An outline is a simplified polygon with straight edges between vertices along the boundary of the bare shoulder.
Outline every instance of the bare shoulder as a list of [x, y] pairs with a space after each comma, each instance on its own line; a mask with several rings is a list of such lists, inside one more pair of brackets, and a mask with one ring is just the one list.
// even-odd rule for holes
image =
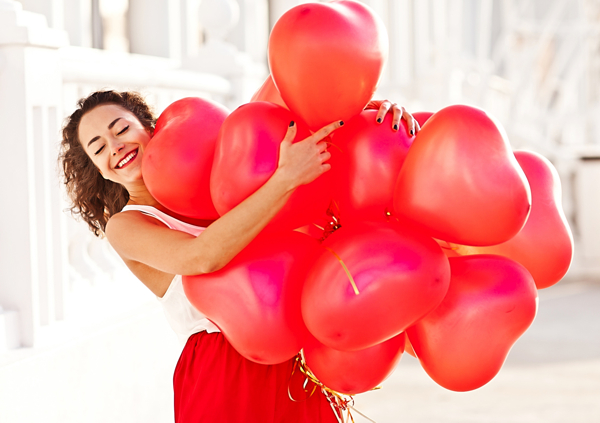
[[[165, 267], [165, 263], [175, 260], [174, 252], [180, 251], [190, 243], [195, 237], [187, 233], [170, 229], [163, 223], [153, 217], [144, 214], [138, 211], [124, 211], [116, 214], [110, 218], [107, 224], [105, 233], [109, 242], [123, 260], [134, 260], [165, 271], [170, 272], [170, 266]], [[173, 252], [173, 256], [170, 254], [166, 255], [166, 252]]]
[[148, 238], [156, 237], [156, 231], [171, 231], [165, 224], [154, 218], [137, 211], [124, 211], [111, 216], [106, 226], [105, 233], [109, 242], [117, 252], [124, 260], [133, 258], [127, 253], [139, 247], [140, 242], [147, 242]]
[[129, 211], [123, 211], [111, 216], [106, 225], [106, 233], [107, 237], [110, 237], [109, 232], [113, 236], [121, 231], [119, 230], [129, 227], [131, 225], [144, 227], [145, 226], [150, 225], [167, 228], [164, 224], [158, 220], [152, 217], [138, 211], [131, 210]]

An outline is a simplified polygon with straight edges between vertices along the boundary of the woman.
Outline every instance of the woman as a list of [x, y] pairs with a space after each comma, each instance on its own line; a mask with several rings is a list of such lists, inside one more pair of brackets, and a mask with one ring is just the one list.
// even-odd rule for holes
[[[193, 219], [177, 215], [160, 205], [151, 195], [144, 184], [141, 171], [144, 152], [153, 132], [155, 119], [149, 107], [138, 93], [103, 91], [94, 93], [78, 102], [78, 108], [67, 120], [63, 130], [61, 158], [67, 190], [73, 202], [72, 211], [83, 218], [97, 236], [104, 234], [128, 267], [163, 303], [169, 321], [179, 335], [188, 338], [174, 374], [175, 406], [176, 421], [181, 423], [254, 421], [261, 422], [335, 422], [336, 418], [323, 395], [318, 393], [301, 402], [291, 401], [288, 396], [288, 387], [292, 371], [293, 361], [267, 366], [248, 361], [236, 352], [212, 323], [190, 305], [183, 293], [180, 275], [194, 275], [218, 271], [249, 244], [277, 213], [298, 186], [309, 183], [330, 169], [327, 145], [322, 139], [344, 124], [340, 121], [334, 122], [302, 141], [292, 144], [297, 127], [292, 121], [281, 144], [277, 170], [263, 186], [232, 210], [213, 222]], [[369, 108], [380, 108], [376, 120], [381, 123], [385, 114], [391, 109], [393, 113], [393, 129], [397, 130], [401, 116], [406, 119], [410, 131], [418, 131], [418, 125], [410, 114], [394, 104], [385, 101], [370, 103]]]

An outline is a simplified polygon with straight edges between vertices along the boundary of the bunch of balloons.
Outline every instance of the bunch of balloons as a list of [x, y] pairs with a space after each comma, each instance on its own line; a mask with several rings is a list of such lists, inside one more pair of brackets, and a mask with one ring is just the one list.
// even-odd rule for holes
[[[266, 182], [277, 168], [279, 147], [290, 121], [298, 122], [297, 142], [331, 121], [342, 119], [347, 123], [331, 135], [332, 170], [296, 190], [267, 228], [222, 270], [209, 274], [184, 277], [184, 289], [191, 303], [218, 325], [233, 346], [244, 356], [259, 363], [274, 364], [293, 358], [302, 348], [306, 365], [325, 386], [342, 393], [353, 394], [373, 389], [393, 371], [405, 348], [419, 359], [424, 369], [440, 386], [457, 391], [475, 390], [497, 374], [514, 342], [531, 325], [537, 310], [537, 290], [558, 283], [570, 265], [574, 243], [560, 205], [560, 182], [550, 162], [534, 152], [512, 151], [502, 127], [482, 110], [458, 104], [432, 113], [416, 113], [423, 127], [416, 137], [409, 136], [405, 125], [393, 132], [389, 114], [383, 124], [376, 124], [374, 110], [363, 110], [375, 92], [387, 54], [387, 36], [381, 20], [361, 2], [346, 0], [327, 3], [307, 3], [289, 10], [275, 25], [268, 45], [271, 75], [250, 102], [231, 113], [206, 99], [184, 99], [172, 104], [161, 116], [143, 164], [144, 178], [151, 193], [166, 207], [189, 217], [212, 219], [232, 209]], [[313, 230], [298, 231], [309, 224]]]

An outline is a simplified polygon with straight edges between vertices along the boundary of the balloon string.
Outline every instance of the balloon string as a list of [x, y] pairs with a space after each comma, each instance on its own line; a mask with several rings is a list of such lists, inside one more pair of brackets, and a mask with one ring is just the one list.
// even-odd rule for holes
[[331, 248], [325, 247], [325, 249], [332, 253], [338, 260], [346, 273], [347, 276], [354, 290], [355, 294], [355, 295], [359, 295], [359, 291], [351, 274], [347, 267], [343, 261]]
[[351, 412], [352, 410], [371, 422], [376, 423], [376, 422], [357, 410], [354, 406], [354, 398], [350, 395], [344, 395], [329, 388], [322, 383], [318, 379], [307, 366], [304, 357], [302, 350], [295, 358], [294, 364], [288, 384], [288, 395], [291, 400], [295, 402], [301, 402], [293, 398], [290, 388], [290, 384], [292, 377], [296, 371], [300, 371], [306, 378], [303, 387], [304, 392], [309, 393], [306, 389], [309, 381], [315, 385], [308, 396], [309, 399], [315, 392], [317, 387], [320, 387], [322, 392], [328, 401], [337, 419], [338, 423], [342, 423], [355, 422]]

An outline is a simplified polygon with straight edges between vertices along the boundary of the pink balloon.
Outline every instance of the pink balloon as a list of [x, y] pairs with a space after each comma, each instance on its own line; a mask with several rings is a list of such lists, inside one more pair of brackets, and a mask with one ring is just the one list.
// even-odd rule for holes
[[467, 391], [479, 388], [490, 381], [499, 371], [511, 347], [532, 323], [537, 311], [537, 292], [532, 277], [523, 266], [507, 258], [493, 255], [475, 255], [449, 259], [452, 273], [452, 277], [447, 295], [437, 308], [407, 330], [410, 342], [424, 369], [435, 382], [448, 389], [456, 391]]
[[393, 131], [391, 126], [392, 114], [387, 114], [382, 124], [376, 123], [377, 110], [367, 110], [349, 121], [332, 135], [333, 146], [329, 150], [332, 154], [332, 171], [335, 189], [333, 197], [339, 207], [339, 216], [343, 224], [357, 220], [390, 220], [388, 215], [393, 209], [393, 195], [395, 183], [409, 148], [414, 138], [408, 135], [406, 123], [403, 119], [398, 131]]
[[275, 235], [260, 235], [231, 261], [227, 266], [217, 272], [201, 275], [183, 277], [183, 284], [186, 295], [192, 304], [218, 326], [235, 349], [247, 359], [264, 364], [274, 364], [284, 362], [298, 353], [307, 338], [308, 334], [302, 320], [300, 308], [300, 296], [307, 271], [318, 248], [318, 242], [307, 236], [296, 232], [288, 232]]
[[451, 242], [470, 245], [494, 245], [506, 241], [516, 235], [525, 224], [531, 205], [531, 193], [525, 176], [513, 154], [503, 129], [482, 110], [467, 106], [457, 105], [447, 107], [434, 114], [417, 135], [404, 163], [397, 182], [394, 199], [394, 209], [396, 214], [413, 222], [432, 237]]
[[199, 98], [185, 98], [175, 102], [165, 109], [157, 121], [153, 136], [146, 149], [142, 166], [144, 182], [153, 197], [170, 210], [182, 215], [199, 219], [214, 220], [219, 216], [213, 204], [210, 194], [210, 175], [218, 132], [229, 112], [226, 108], [214, 102]]
[[287, 109], [288, 108], [283, 100], [272, 79], [271, 75], [269, 75], [263, 84], [255, 93], [250, 100], [251, 102], [264, 101], [270, 102], [278, 105]]
[[327, 3], [309, 3], [296, 6], [285, 13], [274, 26], [269, 41], [269, 64], [274, 82], [287, 106], [308, 124], [311, 130], [316, 130], [336, 120], [348, 120], [362, 111], [375, 92], [388, 52], [388, 41], [385, 26], [372, 10], [359, 2], [346, 0]]
[[[222, 127], [217, 142], [211, 178], [211, 193], [217, 211], [222, 215], [236, 206], [262, 186], [275, 172], [278, 165], [280, 144], [286, 133], [290, 122], [295, 121], [298, 127], [295, 142], [302, 140], [310, 136], [309, 130], [290, 111], [269, 102], [254, 102], [239, 107], [227, 118]], [[269, 230], [280, 229], [294, 229], [307, 224], [324, 213], [329, 205], [331, 192], [330, 177], [327, 172], [311, 183], [297, 188], [286, 204], [268, 225]]]
[[516, 151], [515, 156], [526, 176], [531, 187], [532, 199], [531, 212], [523, 229], [514, 237], [504, 243], [493, 246], [483, 247], [456, 246], [459, 254], [495, 254], [505, 256], [522, 264], [532, 275], [538, 289], [546, 288], [555, 284], [565, 275], [570, 266], [573, 255], [573, 238], [562, 208], [561, 189], [559, 176], [553, 165], [546, 159], [537, 153], [525, 151]]
[[337, 392], [350, 395], [368, 391], [378, 386], [392, 373], [400, 360], [404, 349], [406, 334], [402, 333], [384, 342], [363, 350], [353, 351], [341, 351], [325, 346], [313, 338], [303, 349], [307, 365], [316, 377], [327, 387]]
[[302, 297], [302, 314], [309, 331], [323, 344], [339, 350], [358, 350], [367, 348], [394, 337], [438, 305], [446, 293], [450, 277], [448, 260], [434, 240], [393, 223], [366, 222], [345, 225], [327, 238], [322, 245], [325, 249], [316, 260], [307, 278]]

